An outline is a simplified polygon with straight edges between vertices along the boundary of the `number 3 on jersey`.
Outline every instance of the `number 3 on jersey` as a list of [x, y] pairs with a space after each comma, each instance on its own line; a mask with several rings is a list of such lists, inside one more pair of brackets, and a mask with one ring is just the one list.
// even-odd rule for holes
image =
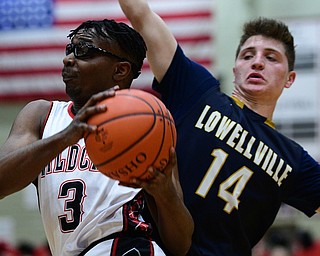
[[[224, 209], [229, 215], [235, 207], [237, 210], [240, 202], [238, 199], [243, 191], [247, 183], [251, 177], [253, 173], [251, 170], [244, 166], [243, 166], [224, 181], [220, 184], [218, 192], [218, 196], [226, 202]], [[200, 185], [197, 190], [196, 194], [204, 198], [205, 198], [225, 162], [227, 160], [228, 154], [221, 149], [214, 149], [211, 154], [214, 158]], [[233, 187], [233, 191], [229, 191], [231, 187]]]

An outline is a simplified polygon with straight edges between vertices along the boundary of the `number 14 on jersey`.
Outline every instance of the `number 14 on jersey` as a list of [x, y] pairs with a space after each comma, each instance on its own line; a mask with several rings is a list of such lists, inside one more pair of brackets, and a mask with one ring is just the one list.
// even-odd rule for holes
[[[218, 196], [226, 202], [224, 209], [229, 215], [233, 209], [238, 209], [239, 203], [240, 203], [239, 198], [245, 188], [246, 185], [253, 173], [251, 170], [244, 166], [239, 169], [219, 185]], [[197, 190], [196, 194], [204, 198], [205, 198], [210, 189], [214, 183], [217, 176], [221, 170], [224, 164], [228, 157], [227, 153], [221, 149], [214, 149], [211, 154], [214, 158], [211, 164]], [[233, 191], [229, 191], [231, 187], [233, 187]]]

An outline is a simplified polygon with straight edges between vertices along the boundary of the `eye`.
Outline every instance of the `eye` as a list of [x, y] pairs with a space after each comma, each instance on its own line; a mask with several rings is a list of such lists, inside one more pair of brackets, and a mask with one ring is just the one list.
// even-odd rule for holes
[[66, 56], [72, 53], [73, 51], [73, 45], [71, 44], [67, 44], [66, 47], [65, 52]]
[[271, 61], [276, 61], [276, 60], [275, 56], [271, 55], [266, 56], [267, 59]]
[[75, 46], [76, 50], [75, 48], [76, 52], [76, 55], [79, 57], [85, 56], [86, 55], [88, 51], [88, 47], [84, 44], [79, 44]]
[[253, 54], [249, 53], [244, 54], [242, 57], [244, 60], [248, 60], [252, 58], [253, 56]]

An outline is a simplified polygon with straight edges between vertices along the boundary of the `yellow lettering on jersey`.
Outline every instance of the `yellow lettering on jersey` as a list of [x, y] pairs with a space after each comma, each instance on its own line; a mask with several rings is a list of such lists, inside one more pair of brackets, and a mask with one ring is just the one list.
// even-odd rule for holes
[[267, 145], [261, 141], [256, 141], [255, 137], [249, 134], [248, 130], [244, 130], [241, 124], [237, 123], [226, 116], [224, 116], [218, 111], [214, 111], [210, 112], [211, 108], [209, 105], [206, 105], [196, 123], [195, 127], [208, 133], [215, 132], [215, 136], [221, 140], [226, 142], [226, 144], [250, 160], [258, 166], [276, 182], [279, 187], [282, 183], [293, 169], [281, 158]]
[[264, 143], [260, 141], [259, 145], [256, 152], [254, 159], [254, 163], [259, 166], [263, 158], [264, 158], [265, 154], [268, 149], [268, 148]]
[[278, 177], [280, 170], [281, 170], [284, 163], [284, 160], [282, 159], [280, 159], [278, 166], [273, 176], [272, 177], [277, 183], [279, 179], [279, 177]]
[[241, 133], [239, 133], [243, 131], [243, 130], [242, 126], [239, 124], [237, 124], [235, 128], [227, 141], [227, 144], [231, 147], [233, 148], [235, 145], [235, 139], [238, 139]]
[[262, 166], [262, 169], [265, 170], [266, 170], [266, 169], [270, 162], [271, 157], [273, 153], [273, 150], [269, 148], [268, 152], [264, 160], [264, 162]]
[[288, 173], [292, 171], [292, 168], [288, 165], [286, 165], [286, 167], [284, 171], [280, 177], [277, 183], [279, 187], [282, 185], [282, 182], [286, 177], [287, 179]]
[[252, 136], [249, 141], [246, 148], [245, 152], [242, 154], [249, 159], [253, 158], [252, 157], [251, 150], [254, 143], [256, 139], [256, 138]]
[[236, 123], [227, 117], [225, 115], [222, 119], [220, 124], [218, 128], [216, 133], [216, 137], [217, 137], [221, 140], [223, 140], [226, 136], [229, 133]]
[[240, 153], [242, 153], [244, 150], [243, 145], [245, 141], [248, 134], [248, 133], [245, 129], [242, 133], [240, 138], [238, 142], [235, 147], [235, 151], [236, 150]]
[[210, 106], [206, 105], [202, 113], [197, 122], [195, 127], [201, 129], [203, 128], [203, 122], [202, 122], [203, 120], [210, 108]]
[[272, 151], [273, 155], [272, 153], [272, 158], [268, 163], [268, 167], [266, 171], [271, 177], [273, 174], [273, 168], [275, 164], [278, 157], [277, 154], [271, 150], [270, 149], [270, 153]]

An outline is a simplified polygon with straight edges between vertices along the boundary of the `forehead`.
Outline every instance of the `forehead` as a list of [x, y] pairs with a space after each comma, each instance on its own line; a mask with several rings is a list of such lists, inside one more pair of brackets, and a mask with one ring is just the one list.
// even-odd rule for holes
[[74, 36], [72, 39], [72, 42], [76, 44], [77, 43], [81, 41], [87, 42], [88, 43], [93, 44], [100, 47], [109, 46], [111, 45], [111, 40], [110, 40], [106, 37], [103, 38], [102, 36], [98, 34], [94, 28], [83, 28], [85, 29], [80, 29]]
[[281, 54], [285, 54], [285, 48], [282, 42], [279, 41], [268, 37], [260, 36], [262, 35], [256, 35], [258, 36], [253, 36], [247, 39], [243, 45], [241, 47], [240, 51], [252, 50], [259, 51], [257, 50], [270, 51], [277, 52]]
[[98, 37], [98, 35], [95, 29], [93, 28], [83, 28], [76, 32], [76, 33], [73, 38], [74, 39], [81, 39], [92, 40]]

